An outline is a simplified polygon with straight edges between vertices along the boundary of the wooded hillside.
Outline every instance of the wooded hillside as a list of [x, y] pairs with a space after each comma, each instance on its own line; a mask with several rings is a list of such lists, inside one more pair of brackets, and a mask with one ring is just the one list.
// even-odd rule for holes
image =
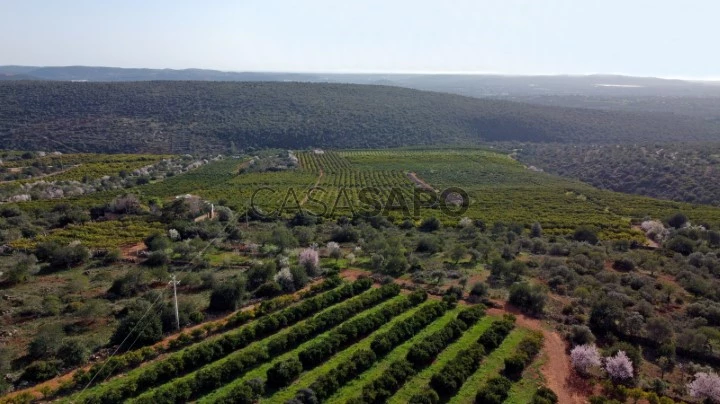
[[534, 105], [496, 100], [479, 99], [391, 87], [335, 84], [260, 82], [151, 82], [92, 83], [9, 81], [0, 83], [0, 138], [4, 148], [66, 151], [179, 153], [204, 151], [225, 152], [258, 148], [304, 148], [316, 146], [330, 148], [381, 148], [414, 145], [449, 144], [468, 144], [483, 141], [513, 140], [539, 142], [587, 142], [702, 141], [720, 139], [717, 128], [698, 120], [647, 113], [628, 113]]

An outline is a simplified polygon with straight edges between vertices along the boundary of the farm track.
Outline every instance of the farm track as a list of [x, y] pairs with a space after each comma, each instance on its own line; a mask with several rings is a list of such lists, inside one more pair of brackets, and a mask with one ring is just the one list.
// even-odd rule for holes
[[567, 345], [560, 334], [554, 330], [550, 330], [539, 320], [525, 315], [509, 304], [505, 304], [504, 309], [489, 309], [487, 313], [499, 315], [510, 313], [516, 316], [516, 322], [518, 326], [543, 333], [544, 341], [541, 355], [545, 355], [547, 359], [540, 370], [547, 384], [558, 396], [560, 403], [577, 404], [586, 403], [588, 395], [585, 389], [575, 388], [574, 376], [567, 351]]

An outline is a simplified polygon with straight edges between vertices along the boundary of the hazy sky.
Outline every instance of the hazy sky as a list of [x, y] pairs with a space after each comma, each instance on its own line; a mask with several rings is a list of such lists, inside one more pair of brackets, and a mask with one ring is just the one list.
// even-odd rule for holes
[[717, 41], [720, 37], [720, 2], [716, 0], [491, 0], [294, 0], [214, 0], [196, 1], [174, 0], [0, 0], [0, 64], [45, 65], [97, 65], [127, 67], [178, 68], [196, 67], [238, 71], [449, 72], [488, 72], [512, 74], [554, 74], [615, 73], [671, 77], [720, 78], [720, 54]]

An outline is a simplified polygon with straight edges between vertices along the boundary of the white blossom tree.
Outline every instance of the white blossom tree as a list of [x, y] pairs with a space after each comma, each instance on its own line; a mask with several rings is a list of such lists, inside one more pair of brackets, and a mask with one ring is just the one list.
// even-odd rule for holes
[[274, 280], [279, 284], [280, 284], [284, 291], [289, 292], [293, 292], [295, 289], [294, 282], [294, 278], [289, 268], [288, 267], [284, 267], [274, 276]]
[[311, 248], [307, 248], [302, 250], [298, 258], [299, 264], [305, 268], [308, 275], [313, 276], [317, 275], [319, 268], [319, 256], [317, 250]]
[[694, 380], [687, 385], [688, 391], [692, 397], [714, 403], [720, 403], [720, 376], [713, 372], [710, 373], [700, 372], [695, 375]]
[[621, 350], [614, 356], [606, 358], [605, 363], [605, 369], [610, 377], [615, 381], [626, 380], [633, 377], [633, 366], [632, 362], [624, 351]]
[[342, 251], [339, 244], [336, 242], [331, 242], [333, 241], [329, 242], [328, 241], [326, 248], [329, 256], [334, 259], [337, 260], [342, 257]]
[[602, 365], [601, 356], [597, 348], [594, 344], [585, 344], [583, 345], [579, 345], [573, 348], [570, 352], [572, 364], [579, 373], [586, 375], [594, 368], [598, 368]]

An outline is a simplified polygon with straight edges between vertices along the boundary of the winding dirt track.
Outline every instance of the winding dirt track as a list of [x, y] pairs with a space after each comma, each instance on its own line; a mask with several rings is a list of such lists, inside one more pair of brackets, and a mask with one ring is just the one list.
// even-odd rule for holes
[[576, 377], [572, 370], [569, 356], [567, 352], [567, 345], [560, 334], [556, 331], [547, 329], [540, 320], [526, 316], [510, 304], [505, 304], [503, 309], [490, 308], [487, 313], [498, 315], [510, 313], [516, 316], [518, 325], [522, 327], [543, 332], [544, 338], [543, 352], [548, 358], [541, 368], [541, 372], [545, 379], [548, 387], [557, 394], [559, 403], [566, 404], [587, 404], [588, 391], [584, 383]]

